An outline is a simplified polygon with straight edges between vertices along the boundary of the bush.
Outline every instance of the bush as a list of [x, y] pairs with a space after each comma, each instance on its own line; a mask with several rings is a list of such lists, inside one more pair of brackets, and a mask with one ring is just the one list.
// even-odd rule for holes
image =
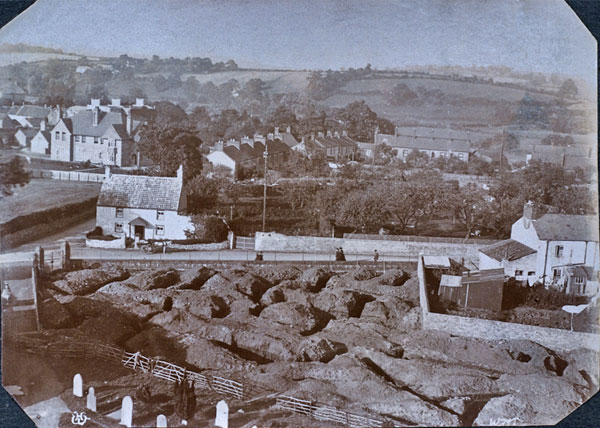
[[112, 235], [98, 235], [88, 236], [86, 235], [87, 238], [93, 240], [111, 241], [119, 239], [120, 238]]
[[214, 216], [196, 216], [192, 216], [192, 221], [194, 225], [194, 232], [186, 232], [187, 239], [202, 241], [198, 243], [214, 243], [221, 242], [227, 239], [229, 228], [221, 218]]
[[529, 288], [527, 294], [525, 301], [525, 306], [540, 309], [547, 309], [551, 310], [558, 309], [565, 305], [576, 305], [588, 303], [588, 298], [584, 296], [579, 296], [569, 295], [556, 290], [547, 290], [543, 288], [536, 288]]
[[96, 226], [94, 229], [86, 234], [86, 238], [88, 238], [92, 239], [103, 235], [103, 231], [101, 227], [100, 226]]

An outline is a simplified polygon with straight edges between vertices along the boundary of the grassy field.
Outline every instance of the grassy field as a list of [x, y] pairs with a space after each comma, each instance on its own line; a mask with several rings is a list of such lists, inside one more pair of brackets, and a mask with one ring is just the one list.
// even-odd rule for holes
[[50, 180], [34, 179], [25, 186], [16, 188], [13, 195], [0, 199], [0, 224], [8, 221], [15, 217], [33, 212], [56, 207], [71, 203], [80, 202], [99, 195], [101, 183], [89, 183], [72, 181]]

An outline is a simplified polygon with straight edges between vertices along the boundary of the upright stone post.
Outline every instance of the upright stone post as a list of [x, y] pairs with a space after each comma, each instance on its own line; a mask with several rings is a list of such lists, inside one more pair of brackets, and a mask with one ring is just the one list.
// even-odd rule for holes
[[228, 428], [228, 419], [229, 411], [227, 403], [222, 400], [217, 403], [216, 409], [216, 413], [215, 426], [222, 428]]
[[37, 254], [38, 260], [37, 259], [38, 265], [38, 267], [41, 273], [42, 271], [43, 273], [45, 261], [44, 258], [44, 249], [39, 245], [36, 247], [35, 254]]
[[160, 414], [160, 415], [157, 416], [156, 423], [156, 427], [159, 428], [166, 428], [167, 426], [167, 419], [165, 415]]
[[71, 265], [71, 261], [70, 246], [68, 242], [64, 240], [61, 244], [61, 255], [62, 269], [65, 270], [69, 270]]
[[95, 391], [94, 387], [90, 387], [88, 391], [87, 397], [86, 408], [94, 412], [96, 412], [96, 402]]
[[77, 373], [78, 374], [74, 375], [73, 382], [73, 395], [79, 397], [83, 397], [83, 385], [82, 378], [81, 374]]
[[132, 398], [129, 396], [125, 396], [122, 401], [121, 413], [121, 417], [120, 424], [130, 428], [132, 427], [133, 405]]
[[234, 235], [233, 231], [229, 231], [228, 234], [228, 241], [229, 249], [235, 249], [236, 245], [235, 244], [235, 233]]

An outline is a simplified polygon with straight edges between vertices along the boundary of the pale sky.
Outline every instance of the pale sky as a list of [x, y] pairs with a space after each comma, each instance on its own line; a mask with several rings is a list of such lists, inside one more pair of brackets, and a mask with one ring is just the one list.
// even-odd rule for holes
[[375, 68], [398, 67], [409, 65], [506, 65], [522, 71], [556, 72], [595, 80], [596, 64], [596, 42], [564, 0], [218, 0], [39, 0], [34, 5], [0, 31], [0, 42], [40, 45], [91, 55], [118, 55], [124, 53], [134, 56], [201, 56], [220, 60], [233, 59], [241, 66], [257, 66], [302, 69], [337, 69], [341, 67], [361, 67], [370, 62]]

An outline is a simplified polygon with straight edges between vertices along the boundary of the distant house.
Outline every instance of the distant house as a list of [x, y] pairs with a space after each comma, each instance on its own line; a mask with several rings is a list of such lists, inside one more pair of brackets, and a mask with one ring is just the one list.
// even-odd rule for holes
[[31, 147], [31, 142], [33, 138], [39, 131], [39, 129], [31, 128], [20, 128], [15, 134], [15, 138], [18, 143], [21, 147]]
[[46, 122], [42, 121], [40, 124], [40, 128], [31, 140], [31, 151], [34, 153], [45, 154], [50, 155], [51, 137], [50, 132], [46, 128]]
[[349, 159], [354, 160], [358, 148], [358, 144], [350, 138], [348, 137], [346, 132], [341, 133], [337, 132], [333, 133], [330, 131], [325, 132], [327, 133], [319, 132], [317, 136], [311, 135], [310, 142], [315, 149], [324, 152], [327, 158], [339, 161]]
[[23, 105], [9, 111], [10, 118], [18, 122], [22, 127], [35, 128], [39, 128], [39, 125], [42, 120], [48, 121], [53, 111], [52, 108], [34, 105]]
[[232, 139], [226, 142], [220, 141], [210, 148], [210, 153], [206, 156], [209, 162], [214, 166], [225, 166], [233, 171], [240, 166], [248, 168], [258, 168], [264, 165], [264, 153], [266, 148], [268, 155], [268, 164], [269, 168], [278, 169], [283, 162], [287, 159], [291, 150], [281, 139], [275, 138], [275, 134], [270, 134], [266, 137], [257, 134], [252, 137], [244, 137], [240, 141]]
[[94, 164], [124, 166], [133, 165], [139, 162], [139, 154], [135, 150], [135, 138], [142, 122], [133, 120], [131, 112], [119, 106], [100, 109], [99, 100], [93, 100], [91, 108], [77, 112], [70, 118], [61, 118], [51, 131], [51, 158], [56, 160], [85, 162], [89, 161]]
[[[446, 158], [454, 157], [464, 161], [469, 161], [471, 152], [470, 137], [470, 132], [442, 129], [413, 128], [413, 133], [408, 133], [406, 128], [402, 129], [397, 127], [394, 134], [380, 134], [378, 127], [375, 132], [373, 148], [370, 150], [371, 156], [374, 150], [374, 145], [385, 144], [395, 150], [397, 157], [404, 159], [415, 149], [431, 158], [447, 157]], [[368, 147], [362, 147], [363, 153], [368, 151]]]
[[15, 82], [9, 79], [0, 79], [0, 104], [20, 103], [24, 101], [26, 94], [24, 90]]
[[285, 132], [280, 132], [279, 127], [275, 127], [273, 134], [268, 134], [268, 139], [274, 140], [277, 139], [281, 140], [285, 144], [290, 148], [292, 148], [299, 144], [297, 140], [291, 133], [291, 127], [288, 126]]
[[600, 256], [598, 218], [594, 216], [551, 214], [543, 214], [531, 203], [527, 203], [524, 208], [523, 216], [512, 225], [510, 240], [480, 248], [480, 267], [503, 267], [507, 275], [528, 279], [529, 282], [539, 281], [549, 287], [562, 287], [561, 282], [567, 267], [580, 266], [591, 272], [591, 276], [596, 282], [600, 264]]
[[541, 145], [531, 145], [530, 151], [526, 156], [526, 162], [537, 161], [544, 163], [560, 166], [567, 170], [573, 170], [578, 167], [587, 169], [596, 167], [597, 156], [593, 146], [577, 146], [567, 147], [563, 146]]
[[3, 145], [12, 145], [15, 141], [15, 135], [18, 129], [19, 123], [11, 119], [8, 114], [0, 113], [0, 140]]
[[104, 234], [123, 235], [130, 238], [137, 237], [142, 240], [186, 239], [185, 230], [194, 230], [190, 217], [183, 214], [186, 209], [187, 203], [185, 194], [183, 190], [183, 167], [178, 168], [177, 177], [161, 177], [111, 174], [109, 167], [106, 167], [106, 176], [103, 182], [97, 204], [96, 219], [96, 224], [103, 229]]

